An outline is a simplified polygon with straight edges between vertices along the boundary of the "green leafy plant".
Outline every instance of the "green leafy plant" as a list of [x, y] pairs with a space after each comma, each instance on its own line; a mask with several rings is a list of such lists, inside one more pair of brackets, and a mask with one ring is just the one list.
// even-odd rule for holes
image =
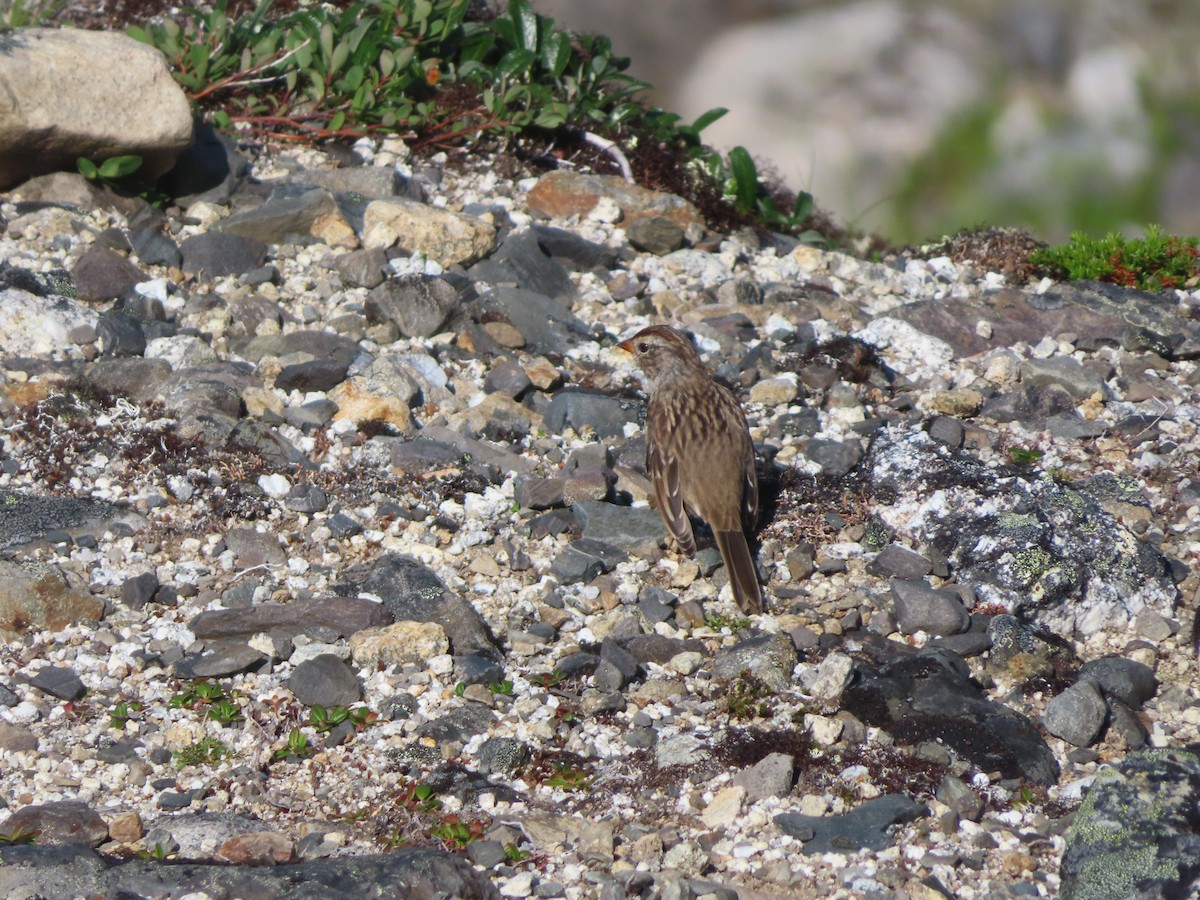
[[286, 744], [275, 751], [272, 755], [272, 761], [279, 761], [289, 757], [302, 758], [307, 757], [313, 753], [313, 749], [308, 740], [307, 736], [297, 728], [293, 728], [289, 733]]
[[140, 702], [133, 701], [131, 702], [121, 702], [113, 706], [110, 711], [110, 727], [120, 730], [123, 730], [129, 722], [136, 717], [136, 713], [142, 711], [144, 707]]
[[180, 768], [190, 766], [213, 765], [218, 763], [230, 754], [229, 747], [216, 738], [206, 737], [192, 744], [175, 751], [172, 755], [175, 765]]
[[223, 689], [214, 681], [192, 683], [182, 691], [172, 696], [169, 702], [171, 708], [195, 709], [209, 705], [224, 698]]
[[0, 32], [19, 28], [45, 25], [67, 6], [68, 0], [0, 0]]
[[1013, 447], [1009, 449], [1009, 458], [1011, 463], [1015, 465], [1032, 465], [1041, 459], [1044, 455], [1043, 451], [1033, 448]]
[[743, 617], [730, 617], [722, 615], [718, 613], [709, 611], [704, 614], [704, 622], [706, 626], [716, 631], [720, 631], [727, 628], [731, 631], [735, 633], [748, 627], [750, 623], [749, 618]]
[[228, 725], [243, 718], [238, 705], [229, 699], [222, 699], [212, 703], [207, 712], [207, 717], [223, 725]]
[[505, 679], [501, 681], [492, 682], [488, 685], [490, 692], [495, 695], [510, 697], [514, 696], [514, 687], [513, 682], [509, 679]]
[[351, 722], [356, 731], [360, 731], [374, 723], [378, 720], [378, 715], [366, 707], [359, 707], [349, 708], [342, 706], [327, 708], [320, 706], [313, 706], [310, 710], [310, 724], [319, 732], [325, 732], [347, 721]]
[[585, 771], [577, 767], [564, 763], [555, 763], [555, 774], [546, 778], [543, 783], [549, 786], [558, 787], [570, 791], [584, 791], [591, 787], [591, 778]]
[[454, 693], [456, 697], [463, 697], [467, 686], [465, 682], [459, 682], [455, 684]]
[[566, 674], [556, 671], [545, 673], [541, 673], [530, 676], [529, 680], [533, 684], [548, 689], [556, 687], [566, 679]]
[[117, 182], [134, 174], [140, 169], [143, 161], [139, 155], [125, 155], [106, 159], [98, 164], [88, 158], [82, 157], [77, 158], [77, 169], [88, 181], [107, 183]]
[[773, 712], [769, 700], [776, 693], [761, 680], [748, 671], [744, 671], [729, 685], [725, 698], [725, 707], [728, 714], [732, 719], [769, 718]]
[[530, 859], [532, 854], [528, 851], [522, 850], [514, 842], [507, 842], [503, 847], [505, 858], [511, 863], [518, 864]]
[[465, 822], [458, 815], [451, 814], [443, 817], [442, 821], [429, 829], [430, 836], [441, 840], [449, 850], [460, 850], [466, 848], [470, 843], [481, 838], [484, 830], [483, 823], [475, 821]]
[[18, 844], [31, 844], [35, 842], [41, 832], [37, 829], [32, 827], [22, 826], [18, 826], [6, 833], [0, 833], [0, 846]]
[[1163, 235], [1157, 226], [1149, 225], [1143, 238], [1128, 238], [1116, 233], [1110, 233], [1102, 238], [1092, 238], [1081, 232], [1074, 233], [1067, 244], [1035, 251], [1029, 258], [1031, 263], [1048, 268], [1058, 276], [1074, 280], [1085, 279], [1106, 281], [1121, 285], [1155, 291], [1194, 285], [1200, 275], [1200, 252], [1197, 238]]

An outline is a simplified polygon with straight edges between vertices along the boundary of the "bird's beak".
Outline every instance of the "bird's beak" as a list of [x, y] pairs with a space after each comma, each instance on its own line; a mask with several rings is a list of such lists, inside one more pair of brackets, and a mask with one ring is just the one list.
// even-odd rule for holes
[[617, 344], [616, 348], [628, 353], [633, 354], [635, 351], [632, 342], [632, 338], [630, 338]]

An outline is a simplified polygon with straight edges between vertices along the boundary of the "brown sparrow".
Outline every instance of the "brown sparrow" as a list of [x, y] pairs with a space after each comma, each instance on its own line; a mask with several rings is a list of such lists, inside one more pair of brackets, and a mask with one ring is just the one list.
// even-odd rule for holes
[[643, 382], [649, 396], [646, 418], [647, 470], [653, 484], [658, 507], [667, 527], [683, 551], [694, 556], [696, 546], [689, 513], [705, 521], [713, 531], [739, 607], [747, 613], [762, 613], [762, 593], [744, 529], [756, 525], [758, 510], [758, 488], [754, 451], [745, 416], [732, 393], [712, 379], [691, 342], [677, 329], [655, 324], [617, 345], [634, 356], [644, 375]]

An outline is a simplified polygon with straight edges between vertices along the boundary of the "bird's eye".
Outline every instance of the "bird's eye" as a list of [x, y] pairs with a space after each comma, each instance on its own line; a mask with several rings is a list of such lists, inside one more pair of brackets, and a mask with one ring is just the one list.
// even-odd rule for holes
[[636, 348], [639, 353], [645, 353], [650, 349], [648, 342], [642, 341], [637, 344]]

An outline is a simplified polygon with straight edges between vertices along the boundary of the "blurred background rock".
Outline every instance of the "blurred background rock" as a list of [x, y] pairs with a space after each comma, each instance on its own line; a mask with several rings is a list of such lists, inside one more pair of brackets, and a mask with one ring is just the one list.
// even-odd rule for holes
[[787, 187], [810, 190], [821, 206], [860, 228], [877, 230], [895, 241], [918, 241], [977, 224], [1025, 226], [1047, 240], [1064, 240], [1072, 230], [1135, 232], [1151, 221], [1179, 234], [1200, 234], [1200, 5], [1194, 0], [580, 0], [533, 0], [536, 8], [576, 31], [609, 34], [617, 52], [633, 57], [632, 73], [655, 84], [654, 102], [691, 120], [712, 107], [729, 107], [730, 114], [704, 132], [707, 143], [725, 149], [740, 144], [773, 166]]

